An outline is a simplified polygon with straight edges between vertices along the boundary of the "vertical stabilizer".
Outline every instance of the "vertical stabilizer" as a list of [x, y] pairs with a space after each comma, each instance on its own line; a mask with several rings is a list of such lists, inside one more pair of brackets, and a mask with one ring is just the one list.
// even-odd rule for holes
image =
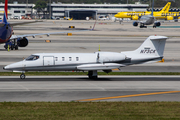
[[149, 36], [142, 44], [139, 48], [134, 51], [135, 53], [143, 55], [156, 56], [163, 57], [164, 50], [167, 37], [163, 36]]
[[171, 2], [168, 2], [160, 12], [169, 12], [170, 6], [171, 6]]
[[4, 11], [3, 22], [6, 23], [7, 23], [7, 20], [8, 18], [7, 14], [8, 10], [7, 12], [8, 6], [8, 0], [5, 0]]

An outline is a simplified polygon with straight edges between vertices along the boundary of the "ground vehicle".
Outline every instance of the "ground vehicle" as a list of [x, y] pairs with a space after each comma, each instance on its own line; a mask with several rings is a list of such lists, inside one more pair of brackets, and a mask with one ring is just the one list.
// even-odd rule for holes
[[106, 15], [100, 15], [98, 18], [98, 20], [109, 20], [109, 17]]

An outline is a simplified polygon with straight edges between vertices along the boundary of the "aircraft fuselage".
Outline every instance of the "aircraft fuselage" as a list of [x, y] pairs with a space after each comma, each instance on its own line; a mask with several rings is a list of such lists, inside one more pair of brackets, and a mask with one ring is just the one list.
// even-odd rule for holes
[[[94, 53], [46, 53], [34, 54], [30, 56], [24, 60], [17, 63], [15, 63], [5, 67], [4, 69], [8, 70], [21, 71], [62, 71], [67, 71], [78, 70], [82, 70], [82, 71], [87, 69], [90, 70], [94, 70], [100, 69], [98, 70], [105, 69], [110, 69], [117, 68], [116, 64], [113, 63], [118, 63], [126, 59], [126, 57], [125, 55], [121, 53], [111, 52], [96, 52]], [[89, 64], [90, 66], [87, 65]]]
[[[13, 28], [7, 23], [3, 24], [4, 23], [0, 23], [1, 24], [4, 26], [0, 27], [0, 43], [6, 43], [11, 37], [13, 32]], [[0, 26], [1, 26], [1, 25], [0, 24]]]

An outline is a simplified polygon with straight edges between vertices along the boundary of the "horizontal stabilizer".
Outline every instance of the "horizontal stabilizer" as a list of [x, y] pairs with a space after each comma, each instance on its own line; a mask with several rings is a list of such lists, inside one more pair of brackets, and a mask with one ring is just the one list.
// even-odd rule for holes
[[5, 26], [5, 23], [1, 23], [0, 26], [1, 27]]
[[164, 36], [150, 36], [150, 39], [153, 40], [159, 40], [168, 39], [168, 37]]
[[113, 63], [106, 63], [104, 64], [88, 64], [77, 66], [77, 69], [80, 70], [89, 70], [87, 71], [92, 70], [108, 70], [117, 68], [125, 66], [125, 65]]

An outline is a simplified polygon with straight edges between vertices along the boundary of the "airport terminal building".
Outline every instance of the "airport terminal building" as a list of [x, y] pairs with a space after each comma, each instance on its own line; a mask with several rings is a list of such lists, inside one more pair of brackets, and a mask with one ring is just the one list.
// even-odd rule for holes
[[67, 17], [75, 19], [77, 19], [81, 20], [86, 18], [87, 17], [95, 19], [97, 18], [97, 15], [114, 15], [121, 11], [144, 11], [150, 6], [147, 4], [138, 4], [140, 3], [132, 4], [98, 4], [73, 4], [75, 3], [69, 4], [57, 3], [53, 3], [49, 6], [48, 7], [51, 12], [50, 12], [52, 17], [61, 17], [59, 18]]
[[[114, 15], [119, 12], [122, 11], [144, 11], [150, 6], [147, 4], [142, 4], [138, 3], [134, 4], [96, 4], [78, 4], [70, 3], [72, 4], [55, 3], [53, 2], [52, 4], [48, 4], [47, 7], [43, 13], [40, 13], [41, 18], [47, 19], [52, 18], [64, 18], [64, 17], [76, 19], [81, 20], [85, 19], [87, 17], [94, 19], [96, 19], [98, 15]], [[34, 4], [19, 4], [16, 2], [12, 3], [14, 4], [8, 4], [8, 17], [12, 18], [16, 16], [20, 17], [25, 16], [31, 16], [33, 19], [34, 17], [32, 16], [39, 16], [36, 14], [38, 14], [36, 10], [35, 10], [32, 8], [36, 5]], [[4, 10], [4, 3], [0, 3], [0, 18], [2, 18]]]
[[[16, 2], [12, 3], [14, 4], [8, 4], [8, 18], [11, 19], [9, 18], [19, 17], [19, 18], [23, 16], [31, 16], [34, 12], [35, 14], [35, 10], [32, 8], [36, 5], [34, 4], [19, 4]], [[4, 3], [0, 3], [0, 16], [1, 20], [3, 18], [4, 10]]]

